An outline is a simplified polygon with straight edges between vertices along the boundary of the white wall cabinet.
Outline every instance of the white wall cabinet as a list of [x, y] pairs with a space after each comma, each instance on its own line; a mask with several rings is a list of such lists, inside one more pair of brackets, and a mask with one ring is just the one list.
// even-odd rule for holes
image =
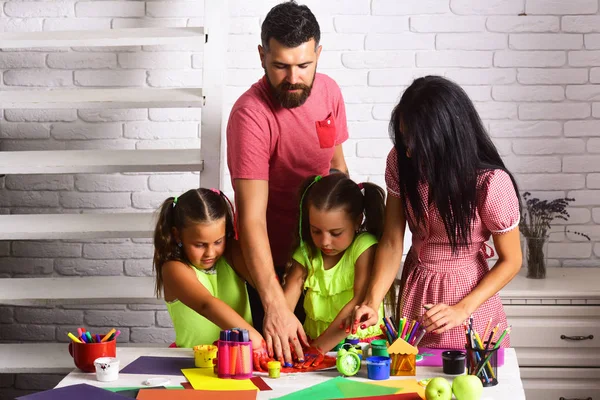
[[523, 384], [528, 400], [600, 400], [600, 269], [575, 268], [571, 269], [556, 268], [548, 270], [547, 278], [542, 280], [527, 279], [524, 274], [516, 277], [501, 293], [509, 323], [514, 327], [511, 333], [511, 344], [516, 350]]

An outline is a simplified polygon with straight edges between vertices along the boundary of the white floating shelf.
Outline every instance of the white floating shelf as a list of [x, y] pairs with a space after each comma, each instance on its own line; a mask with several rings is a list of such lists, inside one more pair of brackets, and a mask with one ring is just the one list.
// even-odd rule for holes
[[199, 149], [155, 149], [151, 150], [85, 150], [51, 151], [28, 151], [0, 152], [0, 174], [53, 174], [76, 173], [106, 173], [129, 172], [154, 172], [201, 171], [203, 167]]
[[[0, 374], [9, 373], [47, 373], [66, 374], [76, 369], [74, 362], [68, 351], [68, 343], [39, 343], [0, 344]], [[123, 366], [141, 355], [149, 354], [148, 348], [152, 348], [152, 355], [161, 356], [192, 356], [191, 349], [169, 349], [166, 344], [117, 343], [117, 356], [121, 361]]]
[[0, 48], [4, 49], [32, 47], [36, 48], [55, 47], [85, 47], [159, 45], [174, 45], [204, 43], [204, 27], [158, 28], [148, 28], [111, 29], [84, 31], [55, 31], [33, 32], [8, 32], [0, 33]]
[[36, 240], [69, 239], [120, 238], [151, 238], [153, 234], [155, 217], [154, 213], [103, 213], [99, 214], [24, 214], [0, 215], [0, 240]]
[[201, 88], [124, 88], [90, 89], [77, 88], [73, 89], [29, 90], [0, 90], [0, 108], [8, 109], [15, 108], [36, 109], [43, 108], [66, 109], [77, 108], [81, 109], [92, 108], [114, 109], [119, 108], [199, 108], [203, 106], [204, 100]]
[[71, 304], [129, 304], [133, 303], [156, 304], [163, 304], [164, 300], [155, 298], [154, 292], [155, 278], [151, 277], [105, 276], [95, 276], [91, 277], [67, 277], [45, 278], [0, 278], [0, 304], [25, 306], [32, 305]]

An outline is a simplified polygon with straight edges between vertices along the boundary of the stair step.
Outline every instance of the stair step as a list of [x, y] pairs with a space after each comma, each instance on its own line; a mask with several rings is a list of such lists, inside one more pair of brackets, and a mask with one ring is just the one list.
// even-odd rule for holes
[[153, 234], [155, 217], [155, 213], [103, 213], [99, 214], [24, 214], [0, 215], [0, 240], [38, 240], [71, 239], [124, 238], [151, 238]]
[[0, 48], [4, 49], [32, 47], [36, 48], [59, 47], [85, 47], [159, 45], [171, 45], [192, 44], [200, 42], [204, 43], [204, 27], [161, 28], [155, 27], [153, 28], [135, 28], [80, 31], [55, 31], [33, 32], [8, 32], [0, 33]]
[[42, 278], [0, 278], [0, 304], [23, 306], [65, 304], [130, 304], [134, 303], [153, 304], [164, 304], [163, 299], [157, 299], [154, 293], [155, 277], [104, 276], [95, 276], [91, 277], [64, 277]]
[[[0, 344], [0, 374], [11, 373], [38, 373], [67, 374], [76, 368], [68, 350], [68, 343], [36, 343]], [[150, 354], [160, 356], [192, 356], [191, 349], [169, 349], [166, 344], [117, 343], [117, 356], [122, 362], [131, 361], [140, 356]]]
[[96, 108], [106, 109], [127, 108], [199, 108], [203, 106], [204, 100], [201, 88], [117, 88], [87, 89], [80, 88], [76, 89], [26, 90], [0, 90], [0, 108], [8, 109], [15, 108], [37, 109], [42, 108], [66, 109], [77, 108], [81, 109]]
[[129, 172], [157, 172], [202, 171], [203, 165], [199, 149], [153, 149], [151, 150], [99, 150], [31, 151], [0, 152], [0, 174], [54, 174], [77, 173], [106, 173]]

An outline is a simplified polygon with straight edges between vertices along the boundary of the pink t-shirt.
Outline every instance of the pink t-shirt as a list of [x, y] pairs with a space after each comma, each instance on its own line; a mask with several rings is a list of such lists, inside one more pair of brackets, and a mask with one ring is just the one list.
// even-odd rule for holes
[[316, 73], [311, 94], [302, 106], [290, 109], [283, 108], [272, 96], [271, 89], [265, 76], [256, 83], [237, 100], [233, 107], [229, 118], [227, 130], [227, 162], [235, 191], [235, 179], [269, 180], [269, 194], [266, 220], [273, 259], [275, 266], [283, 266], [290, 259], [292, 242], [297, 219], [299, 202], [298, 193], [299, 187], [303, 180], [312, 175], [326, 175], [329, 170], [335, 146], [344, 142], [348, 137], [345, 108], [340, 89], [333, 79], [323, 74]]

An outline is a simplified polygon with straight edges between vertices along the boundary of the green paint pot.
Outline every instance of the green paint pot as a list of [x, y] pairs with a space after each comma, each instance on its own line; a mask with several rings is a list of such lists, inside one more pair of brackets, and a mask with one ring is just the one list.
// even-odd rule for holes
[[387, 341], [383, 339], [376, 339], [378, 340], [373, 340], [371, 343], [371, 350], [372, 356], [390, 357], [387, 348]]

